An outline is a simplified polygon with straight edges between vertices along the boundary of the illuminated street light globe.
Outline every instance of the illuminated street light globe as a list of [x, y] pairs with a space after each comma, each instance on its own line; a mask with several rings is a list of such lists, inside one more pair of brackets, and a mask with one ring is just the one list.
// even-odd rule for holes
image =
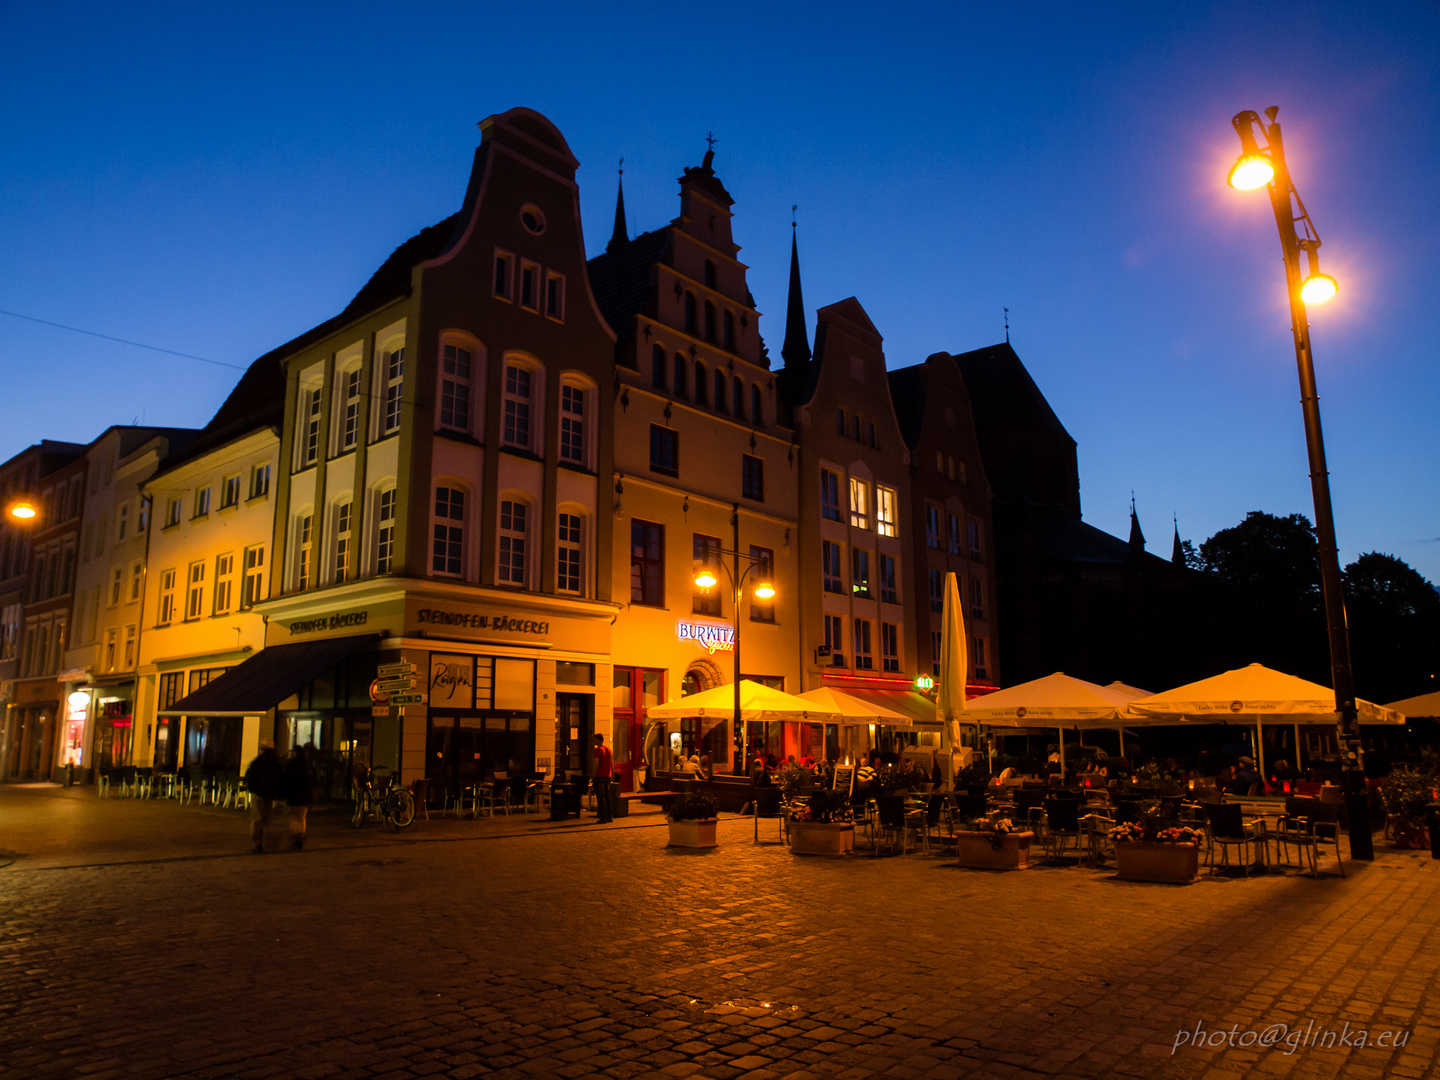
[[1228, 183], [1238, 190], [1252, 190], [1265, 186], [1274, 178], [1274, 166], [1267, 158], [1259, 154], [1249, 154], [1241, 157], [1232, 168], [1229, 174]]
[[34, 504], [27, 500], [20, 500], [10, 505], [8, 512], [11, 517], [22, 522], [30, 522], [38, 516], [38, 511]]
[[1300, 290], [1302, 300], [1308, 305], [1325, 303], [1334, 297], [1338, 291], [1338, 284], [1333, 278], [1326, 274], [1316, 273], [1305, 279]]
[[762, 581], [755, 586], [754, 595], [761, 599], [771, 599], [776, 595], [776, 591], [772, 583], [768, 581]]
[[710, 588], [716, 585], [718, 580], [712, 571], [707, 568], [701, 568], [696, 574], [694, 580], [696, 585], [702, 588]]

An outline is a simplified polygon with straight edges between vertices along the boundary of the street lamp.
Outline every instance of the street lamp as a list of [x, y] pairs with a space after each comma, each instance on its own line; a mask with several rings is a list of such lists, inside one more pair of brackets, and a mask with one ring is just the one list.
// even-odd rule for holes
[[[716, 587], [719, 581], [715, 568], [722, 570], [730, 583], [734, 601], [733, 682], [733, 730], [742, 732], [742, 753], [748, 757], [748, 723], [742, 729], [740, 695], [740, 610], [746, 578], [755, 573], [754, 596], [764, 600], [773, 599], [776, 593], [773, 581], [773, 572], [770, 557], [722, 548], [708, 548], [704, 557], [698, 562], [694, 579], [696, 585], [706, 590]], [[735, 574], [720, 557], [712, 560], [711, 555], [729, 556], [735, 559]], [[740, 560], [745, 560], [747, 564], [744, 570], [740, 571]], [[740, 765], [748, 767], [748, 761], [741, 761]]]
[[20, 497], [10, 503], [6, 509], [7, 514], [16, 524], [29, 524], [39, 516], [39, 510], [34, 501], [25, 497]]
[[[1266, 110], [1267, 125], [1254, 111], [1242, 111], [1231, 119], [1242, 145], [1241, 156], [1231, 170], [1227, 181], [1238, 190], [1251, 190], [1267, 185], [1281, 240], [1301, 394], [1316, 523], [1322, 592], [1326, 617], [1339, 740], [1343, 755], [1343, 778], [1348, 817], [1348, 832], [1352, 859], [1373, 860], [1373, 847], [1343, 594], [1306, 307], [1333, 298], [1338, 287], [1334, 279], [1320, 272], [1318, 254], [1321, 241], [1287, 172], [1277, 106]], [[1301, 277], [1300, 253], [1306, 254], [1308, 275]], [[1256, 142], [1257, 129], [1266, 142], [1263, 147]]]

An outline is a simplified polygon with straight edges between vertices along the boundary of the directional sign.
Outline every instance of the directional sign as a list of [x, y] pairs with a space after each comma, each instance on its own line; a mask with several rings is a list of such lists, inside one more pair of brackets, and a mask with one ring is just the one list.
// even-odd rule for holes
[[414, 688], [414, 679], [408, 678], [392, 678], [376, 680], [374, 684], [376, 690], [380, 693], [392, 693], [398, 691], [406, 691]]
[[400, 694], [393, 694], [390, 699], [391, 703], [395, 705], [424, 704], [426, 699], [425, 693], [402, 693]]
[[372, 717], [388, 717], [390, 714], [390, 708], [387, 706], [372, 706]]
[[415, 664], [403, 662], [381, 665], [377, 669], [377, 675], [381, 678], [388, 678], [399, 677], [414, 674]]

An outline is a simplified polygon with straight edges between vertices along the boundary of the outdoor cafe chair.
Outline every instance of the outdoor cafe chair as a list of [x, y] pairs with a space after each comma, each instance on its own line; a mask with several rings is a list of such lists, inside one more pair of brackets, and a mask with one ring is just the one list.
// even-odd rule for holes
[[940, 832], [940, 820], [946, 804], [946, 794], [941, 791], [934, 791], [928, 794], [926, 806], [921, 810], [912, 810], [907, 816], [912, 828], [920, 831], [924, 853], [928, 856], [930, 852], [931, 833], [943, 845], [943, 838]]
[[1082, 836], [1078, 800], [1071, 798], [1051, 798], [1044, 801], [1044, 840], [1048, 859], [1052, 860], [1064, 857], [1067, 848], [1073, 843], [1076, 855], [1079, 860]]
[[1288, 865], [1288, 847], [1294, 845], [1302, 867], [1308, 858], [1312, 877], [1318, 877], [1318, 857], [1320, 848], [1330, 846], [1334, 849], [1338, 869], [1342, 877], [1346, 876], [1339, 845], [1339, 803], [1323, 802], [1317, 798], [1286, 797], [1286, 812], [1279, 820], [1275, 837], [1278, 857], [1282, 850], [1286, 852], [1285, 860]]
[[[1247, 826], [1243, 818], [1242, 807], [1237, 803], [1204, 804], [1208, 822], [1207, 864], [1211, 867], [1211, 873], [1217, 873], [1229, 865], [1229, 851], [1231, 847], [1239, 847], [1245, 860], [1244, 867], [1247, 877], [1250, 872], [1249, 847], [1258, 839], [1264, 844], [1264, 833]], [[1218, 845], [1221, 853], [1221, 863], [1218, 868], [1215, 864], [1215, 850]]]
[[777, 842], [783, 843], [785, 838], [785, 818], [780, 789], [772, 786], [756, 788], [753, 804], [754, 812], [754, 842], [759, 844], [759, 822], [762, 818], [776, 820], [777, 832]]
[[1038, 830], [1043, 820], [1043, 808], [1049, 792], [1044, 788], [1021, 788], [1014, 791], [1015, 807], [1016, 824], [1023, 823]]
[[907, 812], [904, 797], [899, 795], [881, 795], [876, 797], [876, 822], [879, 832], [875, 845], [875, 854], [879, 854], [882, 846], [893, 850], [898, 842], [902, 855], [908, 852]]

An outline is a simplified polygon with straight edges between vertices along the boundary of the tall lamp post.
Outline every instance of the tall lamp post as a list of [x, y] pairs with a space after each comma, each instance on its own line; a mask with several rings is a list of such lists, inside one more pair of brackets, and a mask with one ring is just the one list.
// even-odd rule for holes
[[[720, 583], [714, 567], [723, 571], [731, 587], [734, 602], [733, 679], [733, 730], [742, 731], [740, 692], [740, 647], [741, 605], [746, 578], [754, 572], [756, 576], [754, 595], [761, 599], [772, 599], [776, 594], [773, 581], [771, 562], [768, 558], [730, 549], [710, 548], [697, 566], [694, 580], [696, 585], [707, 591]], [[710, 555], [729, 556], [736, 562], [733, 574], [722, 558], [711, 559]], [[748, 724], [743, 730], [742, 741], [743, 753], [748, 756]], [[739, 569], [741, 560], [747, 562], [744, 570]], [[739, 763], [748, 768], [748, 760]]]
[[[1321, 580], [1336, 706], [1351, 857], [1363, 860], [1373, 860], [1373, 846], [1342, 586], [1306, 306], [1327, 301], [1337, 293], [1336, 281], [1319, 270], [1318, 249], [1322, 244], [1286, 168], [1277, 106], [1266, 109], [1267, 124], [1253, 111], [1242, 111], [1231, 119], [1243, 147], [1239, 158], [1231, 170], [1227, 182], [1240, 191], [1267, 186], [1281, 240], [1300, 386], [1316, 524]], [[1308, 274], [1302, 275], [1299, 256], [1306, 255]], [[1256, 139], [1257, 130], [1266, 143], [1262, 147]]]

